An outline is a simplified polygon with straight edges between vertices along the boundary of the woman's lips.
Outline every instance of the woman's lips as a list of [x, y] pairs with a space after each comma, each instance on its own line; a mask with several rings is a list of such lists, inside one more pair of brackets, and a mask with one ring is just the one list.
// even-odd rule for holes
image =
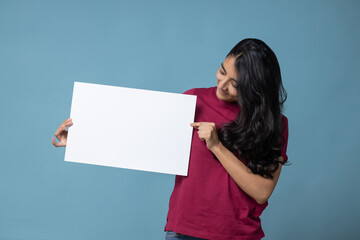
[[224, 96], [228, 96], [226, 95], [228, 94], [219, 88], [218, 89], [219, 93]]

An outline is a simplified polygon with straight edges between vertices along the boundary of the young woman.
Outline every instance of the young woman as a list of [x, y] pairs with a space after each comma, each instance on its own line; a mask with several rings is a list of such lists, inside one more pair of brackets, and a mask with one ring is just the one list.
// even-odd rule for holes
[[[261, 226], [260, 215], [268, 204], [268, 200], [276, 185], [280, 175], [282, 165], [287, 161], [286, 153], [288, 134], [288, 120], [282, 113], [283, 104], [286, 99], [286, 92], [283, 87], [281, 77], [279, 64], [274, 53], [263, 41], [256, 39], [243, 39], [229, 53], [217, 71], [217, 87], [192, 89], [183, 93], [197, 95], [197, 102], [195, 116], [195, 122], [190, 124], [194, 128], [190, 158], [188, 176], [176, 176], [174, 189], [170, 199], [168, 216], [165, 228], [166, 234], [165, 239], [204, 239], [227, 240], [258, 240], [265, 236]], [[52, 137], [52, 143], [56, 146], [66, 146], [67, 133], [66, 128], [72, 125], [71, 119], [66, 119], [54, 134], [61, 141], [57, 144]]]

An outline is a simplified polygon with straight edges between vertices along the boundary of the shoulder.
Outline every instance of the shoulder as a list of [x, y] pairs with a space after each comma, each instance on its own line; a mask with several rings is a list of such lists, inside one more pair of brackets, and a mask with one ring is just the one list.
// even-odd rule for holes
[[282, 113], [281, 119], [282, 117], [282, 124], [287, 126], [288, 124], [288, 118], [284, 115]]
[[283, 135], [286, 135], [287, 137], [288, 133], [288, 118], [284, 115], [282, 113], [281, 120], [281, 128]]
[[287, 162], [288, 158], [286, 151], [287, 151], [287, 147], [289, 135], [288, 120], [288, 118], [286, 116], [282, 115], [282, 137], [283, 137], [281, 141], [281, 154], [284, 160], [284, 163]]
[[193, 88], [188, 90], [183, 93], [184, 94], [201, 96], [202, 95], [207, 94], [216, 88], [217, 87], [212, 87], [208, 88]]

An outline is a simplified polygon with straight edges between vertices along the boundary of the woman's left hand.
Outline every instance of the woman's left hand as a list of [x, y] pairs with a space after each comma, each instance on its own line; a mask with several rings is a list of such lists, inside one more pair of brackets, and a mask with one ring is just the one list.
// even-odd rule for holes
[[198, 133], [200, 140], [205, 141], [208, 149], [211, 150], [215, 147], [220, 143], [217, 132], [216, 128], [215, 123], [211, 122], [194, 122], [189, 125], [198, 130]]

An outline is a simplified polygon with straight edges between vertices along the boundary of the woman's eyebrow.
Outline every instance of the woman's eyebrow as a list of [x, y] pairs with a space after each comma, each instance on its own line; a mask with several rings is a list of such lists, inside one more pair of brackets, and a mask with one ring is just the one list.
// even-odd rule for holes
[[[223, 65], [223, 63], [221, 63], [221, 67], [222, 67], [225, 73], [227, 73]], [[237, 83], [237, 81], [233, 78], [231, 78], [231, 80]]]
[[221, 67], [222, 67], [225, 73], [227, 73], [223, 65], [223, 63], [221, 63]]

